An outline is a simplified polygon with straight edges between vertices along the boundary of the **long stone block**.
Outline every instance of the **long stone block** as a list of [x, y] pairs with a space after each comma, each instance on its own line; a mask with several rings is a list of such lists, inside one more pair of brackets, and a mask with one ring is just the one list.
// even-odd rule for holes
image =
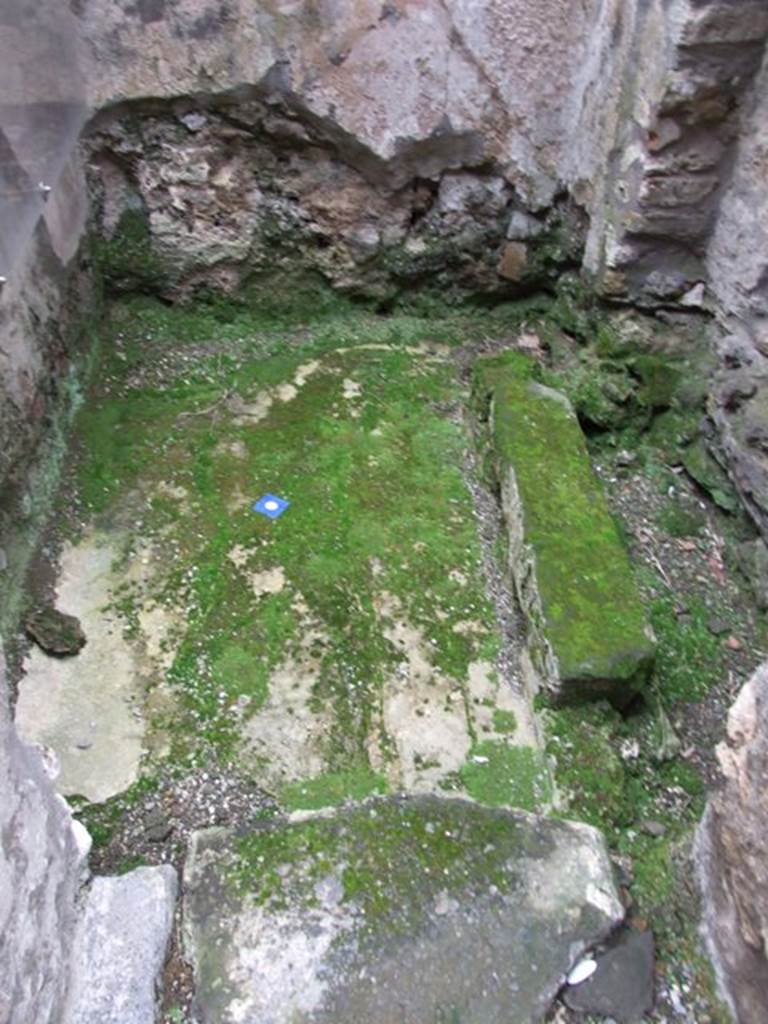
[[654, 660], [654, 643], [626, 550], [608, 508], [602, 486], [594, 473], [579, 422], [565, 395], [534, 380], [534, 363], [521, 353], [511, 352], [480, 361], [475, 373], [475, 407], [485, 424], [485, 443], [500, 490], [508, 537], [509, 566], [518, 596], [528, 620], [530, 656], [540, 682], [563, 701], [606, 698], [619, 707], [625, 706], [645, 683]]

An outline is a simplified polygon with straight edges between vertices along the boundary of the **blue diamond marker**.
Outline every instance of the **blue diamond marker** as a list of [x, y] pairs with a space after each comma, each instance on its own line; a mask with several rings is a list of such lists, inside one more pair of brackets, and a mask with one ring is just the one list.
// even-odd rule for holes
[[291, 502], [271, 494], [266, 494], [253, 504], [252, 509], [257, 512], [271, 519], [275, 519], [281, 516], [289, 506]]

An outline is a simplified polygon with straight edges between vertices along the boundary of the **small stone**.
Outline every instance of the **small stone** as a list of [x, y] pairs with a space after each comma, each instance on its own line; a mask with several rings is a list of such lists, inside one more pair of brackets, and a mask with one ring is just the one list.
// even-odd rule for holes
[[437, 896], [434, 907], [434, 913], [438, 916], [444, 916], [455, 913], [459, 908], [459, 904], [456, 900], [449, 897], [445, 891], [441, 891]]
[[541, 344], [541, 340], [538, 334], [534, 332], [524, 332], [519, 335], [517, 339], [517, 347], [525, 351], [537, 354], [541, 352], [542, 348]]
[[26, 621], [26, 633], [47, 653], [59, 656], [76, 655], [86, 643], [86, 637], [79, 621], [75, 616], [68, 615], [59, 611], [51, 605], [36, 611]]
[[535, 237], [543, 231], [545, 227], [543, 223], [531, 215], [522, 211], [514, 211], [511, 215], [507, 231], [507, 238], [511, 240], [522, 241]]
[[207, 123], [207, 118], [203, 115], [199, 113], [189, 113], [180, 118], [181, 123], [190, 131], [195, 133], [201, 130]]
[[587, 958], [582, 960], [574, 966], [567, 976], [566, 981], [569, 986], [577, 986], [583, 983], [593, 975], [597, 969], [597, 964], [595, 959]]
[[566, 988], [563, 997], [565, 1003], [570, 1009], [584, 1013], [610, 1017], [619, 1024], [636, 1024], [652, 1009], [654, 1000], [654, 942], [651, 932], [625, 929], [606, 952], [597, 958], [597, 968], [589, 979], [580, 985]]
[[728, 649], [735, 651], [740, 651], [743, 646], [741, 641], [735, 636], [731, 635], [725, 642]]
[[498, 275], [512, 282], [518, 282], [522, 277], [527, 263], [528, 255], [527, 245], [520, 242], [508, 242], [504, 248], [497, 269]]
[[707, 622], [707, 627], [710, 632], [715, 635], [721, 635], [727, 632], [729, 628], [729, 623], [722, 618], [718, 617], [714, 617]]
[[163, 842], [170, 836], [173, 831], [173, 825], [170, 821], [166, 820], [145, 830], [145, 836], [148, 841], [153, 842]]
[[659, 839], [665, 835], [667, 830], [665, 825], [663, 823], [656, 821], [648, 820], [640, 823], [641, 830], [648, 835]]
[[617, 465], [625, 467], [632, 465], [637, 461], [637, 454], [625, 449], [618, 452], [615, 460]]
[[699, 282], [687, 291], [680, 299], [680, 304], [690, 308], [701, 308], [704, 304], [706, 292], [705, 286], [703, 282]]
[[653, 131], [649, 131], [648, 144], [648, 149], [652, 152], [658, 152], [676, 141], [681, 137], [682, 131], [679, 125], [675, 121], [670, 118], [660, 118], [657, 122]]
[[634, 880], [634, 870], [632, 860], [628, 855], [614, 855], [611, 859], [614, 875], [619, 886], [630, 888]]

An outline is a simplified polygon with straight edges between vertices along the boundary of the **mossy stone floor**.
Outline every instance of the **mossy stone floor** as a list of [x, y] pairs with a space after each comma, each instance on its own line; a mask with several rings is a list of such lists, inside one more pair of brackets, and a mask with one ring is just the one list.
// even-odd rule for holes
[[[758, 659], [763, 633], [727, 562], [729, 523], [686, 484], [679, 462], [701, 416], [700, 354], [685, 350], [683, 381], [662, 410], [642, 396], [633, 367], [639, 337], [657, 330], [634, 317], [614, 330], [596, 309], [568, 297], [470, 314], [447, 314], [438, 306], [382, 318], [318, 294], [294, 291], [263, 310], [212, 302], [183, 309], [139, 298], [113, 306], [94, 393], [78, 424], [82, 454], [70, 485], [66, 559], [87, 547], [109, 550], [111, 642], [136, 659], [141, 694], [128, 710], [144, 732], [140, 779], [125, 792], [101, 805], [82, 803], [81, 816], [96, 837], [96, 870], [181, 857], [191, 826], [245, 821], [225, 808], [255, 806], [257, 819], [282, 808], [302, 814], [362, 796], [409, 788], [469, 796], [495, 806], [547, 807], [553, 797], [548, 765], [556, 761], [556, 813], [600, 825], [631, 877], [632, 919], [655, 930], [659, 952], [660, 1021], [674, 996], [691, 1002], [697, 1020], [719, 1021], [710, 974], [696, 944], [696, 908], [686, 843], [703, 807], [704, 785], [727, 705]], [[545, 349], [541, 380], [568, 393], [589, 436], [615, 518], [632, 552], [660, 648], [646, 705], [624, 718], [607, 705], [544, 710], [547, 761], [542, 760], [531, 715], [498, 651], [503, 640], [487, 600], [473, 511], [460, 469], [468, 438], [460, 415], [467, 398], [455, 375], [482, 351], [509, 347], [521, 333]], [[273, 524], [251, 512], [250, 503], [267, 490], [285, 495], [293, 505]], [[420, 740], [436, 733], [462, 750], [455, 767]], [[146, 828], [161, 810], [175, 827], [167, 841], [155, 844]], [[611, 427], [607, 429], [586, 397], [610, 398]], [[222, 819], [212, 809], [223, 778], [229, 785]], [[615, 393], [620, 370], [635, 390], [628, 402]], [[712, 615], [727, 618], [732, 637], [710, 631]], [[282, 695], [287, 710], [278, 730], [271, 700]], [[628, 363], [617, 344], [626, 333], [632, 344]], [[642, 828], [647, 820], [667, 828], [661, 838]], [[409, 702], [414, 691], [428, 696], [426, 706]], [[286, 747], [265, 744], [269, 735], [284, 737]], [[181, 1019], [170, 997], [167, 1021]], [[288, 764], [284, 750], [303, 752]]]
[[[209, 307], [199, 317], [139, 301], [114, 308], [104, 376], [77, 424], [83, 451], [78, 470], [82, 530], [66, 547], [70, 575], [95, 546], [111, 552], [108, 613], [123, 625], [111, 633], [113, 648], [132, 651], [141, 662], [145, 773], [228, 765], [270, 793], [286, 809], [312, 809], [390, 791], [467, 793], [483, 803], [538, 809], [550, 804], [553, 790], [529, 705], [517, 681], [499, 674], [500, 632], [486, 588], [473, 502], [462, 471], [469, 440], [462, 413], [465, 397], [451, 349], [453, 326], [404, 317], [391, 324], [369, 316], [315, 318], [312, 330], [219, 319]], [[254, 510], [253, 502], [269, 492], [291, 502], [273, 521]], [[98, 765], [99, 736], [74, 754], [81, 766]], [[88, 668], [75, 660], [66, 664], [75, 676]], [[41, 739], [55, 747], [56, 731], [49, 730]], [[90, 651], [105, 639], [93, 636]]]

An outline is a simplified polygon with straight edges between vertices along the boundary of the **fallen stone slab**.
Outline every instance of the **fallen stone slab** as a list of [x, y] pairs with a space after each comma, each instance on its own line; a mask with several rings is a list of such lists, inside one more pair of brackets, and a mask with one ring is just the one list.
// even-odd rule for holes
[[627, 929], [619, 934], [609, 948], [597, 958], [597, 969], [585, 982], [565, 988], [562, 999], [569, 1008], [585, 1013], [610, 1017], [619, 1024], [638, 1024], [653, 1007], [655, 950], [653, 937], [650, 932], [640, 932]]
[[585, 949], [602, 939], [624, 916], [602, 838], [592, 827], [432, 796], [375, 800], [357, 807], [297, 820], [281, 819], [242, 836], [219, 828], [195, 834], [185, 869], [185, 950], [195, 972], [196, 1012], [200, 1024], [303, 1024], [386, 1024], [396, 1019], [415, 1024], [456, 1021], [466, 1024], [522, 1024], [542, 1018], [569, 970]]
[[157, 990], [171, 931], [177, 890], [177, 874], [170, 865], [143, 867], [121, 876], [95, 878], [90, 886], [76, 930], [72, 961], [72, 977], [64, 1024], [155, 1024], [157, 1004]]
[[509, 568], [529, 626], [529, 654], [538, 682], [564, 702], [605, 698], [622, 708], [643, 688], [654, 661], [654, 643], [627, 553], [610, 513], [600, 482], [593, 471], [582, 431], [567, 396], [535, 380], [535, 362], [521, 352], [511, 351], [478, 361], [475, 371], [473, 403], [488, 469], [500, 487], [503, 512], [507, 527]]
[[102, 802], [127, 788], [138, 776], [146, 727], [140, 711], [143, 700], [142, 665], [138, 649], [125, 637], [119, 613], [113, 608], [114, 590], [125, 578], [114, 571], [121, 543], [117, 535], [89, 529], [77, 543], [65, 543], [60, 556], [60, 575], [56, 582], [58, 603], [76, 615], [88, 641], [75, 658], [47, 655], [40, 647], [31, 648], [26, 658], [15, 709], [16, 725], [22, 740], [53, 749], [62, 768], [55, 787], [65, 796], [82, 796], [93, 802]]

